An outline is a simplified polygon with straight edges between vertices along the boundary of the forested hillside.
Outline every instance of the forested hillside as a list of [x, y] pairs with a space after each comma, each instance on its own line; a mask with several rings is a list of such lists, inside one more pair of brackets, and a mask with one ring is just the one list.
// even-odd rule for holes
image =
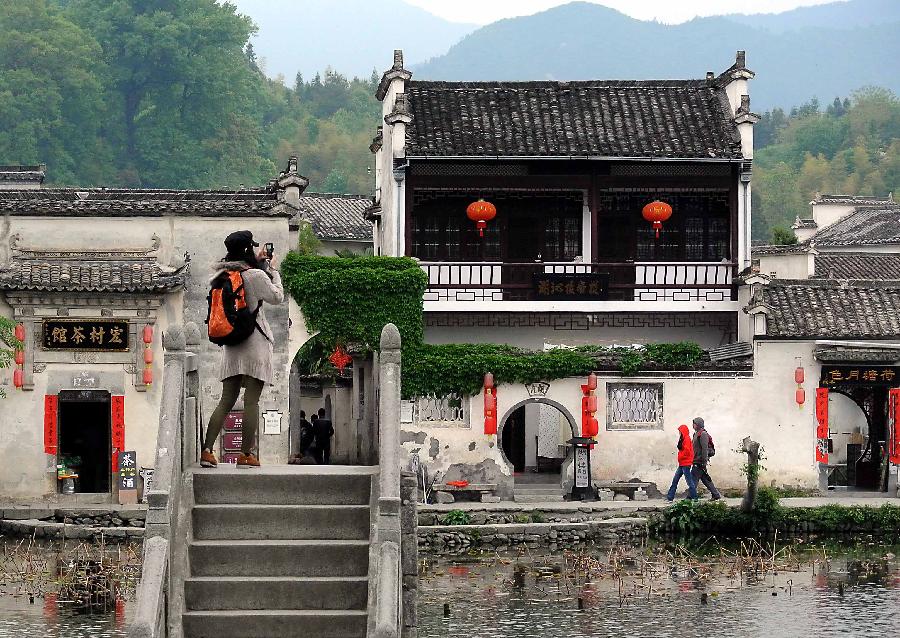
[[[311, 179], [310, 191], [371, 194], [373, 160], [368, 147], [380, 118], [374, 89], [379, 75], [350, 80], [331, 70], [311, 78], [297, 77], [291, 86], [265, 78], [248, 43], [255, 26], [230, 5], [208, 0], [0, 0], [0, 164], [46, 162], [50, 184], [199, 188], [263, 184], [274, 175], [292, 152], [301, 155], [301, 171]], [[778, 108], [765, 113], [757, 126], [754, 186], [754, 239], [768, 241], [773, 225], [788, 226], [797, 215], [805, 215], [814, 192], [885, 195], [889, 191], [900, 192], [900, 101], [885, 89], [867, 89], [823, 107], [815, 100], [786, 113]]]
[[378, 118], [371, 78], [350, 81], [330, 71], [289, 88], [260, 73], [248, 40], [255, 28], [250, 19], [237, 14], [233, 6], [208, 0], [0, 0], [0, 164], [46, 162], [52, 184], [198, 188], [260, 184], [271, 178], [290, 152], [298, 152], [313, 190], [371, 192], [369, 144]]

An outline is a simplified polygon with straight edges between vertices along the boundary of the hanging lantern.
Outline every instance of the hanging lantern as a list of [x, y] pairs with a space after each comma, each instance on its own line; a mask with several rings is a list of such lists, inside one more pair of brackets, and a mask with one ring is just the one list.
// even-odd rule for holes
[[662, 223], [668, 220], [672, 215], [672, 208], [668, 203], [656, 200], [646, 205], [645, 205], [642, 211], [643, 218], [647, 221], [652, 223], [652, 227], [656, 232], [656, 237], [658, 240], [662, 227]]
[[798, 385], [804, 383], [805, 377], [805, 372], [803, 367], [798, 366], [795, 370], [795, 381]]
[[469, 219], [475, 222], [481, 237], [484, 237], [484, 230], [487, 226], [487, 222], [493, 220], [496, 215], [496, 208], [492, 203], [488, 202], [483, 199], [479, 200], [468, 205], [466, 212]]
[[144, 325], [142, 336], [144, 344], [148, 344], [152, 343], [153, 335], [153, 327], [150, 325]]
[[143, 369], [143, 381], [144, 385], [152, 385], [153, 377], [153, 372], [151, 367]]
[[24, 342], [26, 337], [24, 324], [18, 323], [14, 329], [14, 333], [15, 339], [21, 342]]
[[593, 372], [588, 375], [588, 381], [587, 385], [588, 389], [592, 390], [596, 390], [597, 386], [597, 375]]
[[492, 373], [489, 372], [484, 375], [484, 388], [494, 388], [494, 378]]
[[23, 387], [24, 371], [20, 368], [15, 368], [13, 375], [13, 379], [14, 387], [20, 389]]
[[339, 373], [343, 374], [344, 369], [352, 362], [352, 357], [348, 355], [340, 345], [338, 345], [328, 360], [339, 370]]
[[153, 361], [153, 351], [149, 348], [144, 349], [143, 359], [145, 364], [151, 364]]
[[802, 406], [805, 402], [805, 390], [802, 388], [797, 388], [795, 395], [795, 399], [798, 405], [798, 406]]
[[14, 356], [14, 360], [16, 365], [20, 365], [20, 366], [24, 364], [24, 351], [20, 350], [16, 350]]
[[497, 396], [492, 373], [486, 373], [484, 376], [484, 403], [483, 407], [484, 417], [484, 432], [486, 436], [497, 435]]

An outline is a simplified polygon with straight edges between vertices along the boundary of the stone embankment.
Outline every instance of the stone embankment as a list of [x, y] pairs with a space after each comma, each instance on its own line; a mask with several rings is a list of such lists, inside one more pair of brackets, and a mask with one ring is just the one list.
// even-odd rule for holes
[[58, 508], [34, 506], [0, 507], [0, 534], [9, 537], [30, 537], [51, 539], [118, 540], [143, 538], [146, 515], [146, 506], [135, 506], [99, 505], [88, 508]]

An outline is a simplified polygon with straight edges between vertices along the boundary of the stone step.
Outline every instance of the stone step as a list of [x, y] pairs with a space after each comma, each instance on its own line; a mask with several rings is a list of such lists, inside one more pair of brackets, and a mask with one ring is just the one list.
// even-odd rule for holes
[[515, 494], [543, 494], [547, 493], [554, 494], [562, 493], [562, 488], [558, 485], [554, 485], [552, 486], [542, 486], [538, 487], [524, 486], [517, 486], [513, 489]]
[[192, 576], [366, 576], [368, 571], [369, 544], [367, 540], [196, 540], [189, 544], [189, 557]]
[[336, 577], [267, 577], [245, 576], [229, 577], [215, 576], [211, 577], [191, 577], [185, 580], [185, 603], [188, 610], [257, 610], [268, 609], [345, 610], [349, 609], [366, 610], [368, 584], [366, 576]]
[[230, 464], [221, 464], [216, 468], [192, 468], [194, 489], [194, 499], [196, 504], [239, 504], [244, 503], [290, 505], [317, 504], [346, 505], [369, 505], [371, 498], [371, 481], [375, 467], [341, 466], [264, 466], [260, 468], [238, 469]]
[[193, 536], [199, 540], [234, 539], [238, 540], [295, 539], [368, 539], [370, 534], [370, 511], [368, 505], [271, 505], [249, 504], [205, 504], [193, 506]]
[[516, 492], [514, 496], [514, 501], [520, 503], [533, 503], [556, 502], [563, 502], [565, 497], [559, 492], [551, 494], [521, 494]]
[[278, 609], [266, 610], [189, 611], [182, 615], [184, 638], [364, 638], [366, 634], [367, 612], [358, 610], [293, 610]]

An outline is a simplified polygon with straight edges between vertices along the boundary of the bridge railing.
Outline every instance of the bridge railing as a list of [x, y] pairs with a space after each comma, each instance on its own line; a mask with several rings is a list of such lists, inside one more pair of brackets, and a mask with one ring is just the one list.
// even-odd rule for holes
[[199, 376], [196, 353], [186, 351], [186, 346], [196, 351], [199, 341], [199, 330], [195, 324], [189, 323], [183, 328], [179, 325], [172, 326], [163, 336], [164, 364], [155, 468], [153, 485], [147, 496], [148, 505], [141, 579], [138, 590], [136, 612], [127, 635], [137, 638], [164, 638], [181, 632], [171, 626], [181, 618], [170, 612], [173, 592], [173, 531], [177, 528], [183, 488], [182, 473], [184, 468], [197, 461], [199, 448]]

